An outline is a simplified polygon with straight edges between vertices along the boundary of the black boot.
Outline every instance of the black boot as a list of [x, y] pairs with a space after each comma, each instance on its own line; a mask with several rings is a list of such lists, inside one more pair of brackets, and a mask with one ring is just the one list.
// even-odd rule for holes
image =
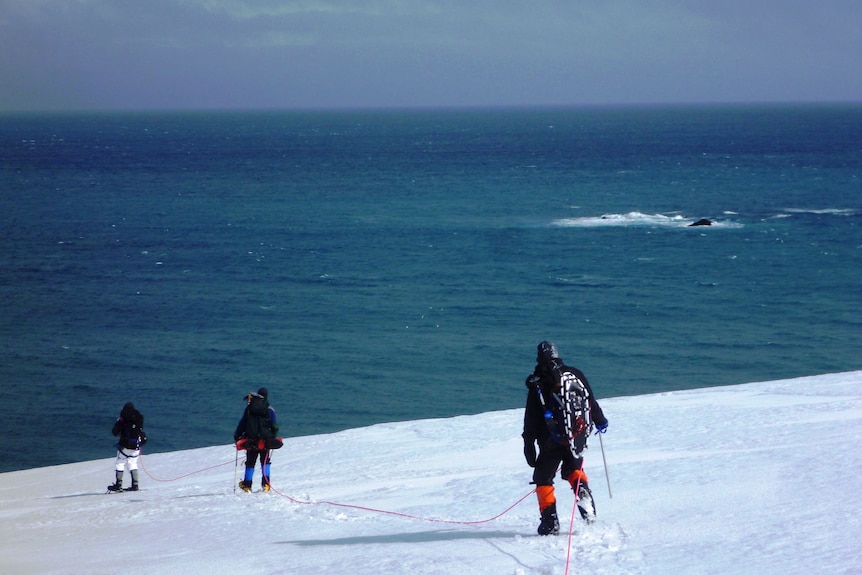
[[538, 534], [543, 536], [548, 535], [558, 535], [560, 527], [556, 510], [556, 504], [553, 503], [541, 511], [541, 521], [538, 530]]
[[594, 501], [590, 489], [586, 482], [580, 481], [577, 496], [577, 501], [578, 509], [582, 518], [588, 523], [592, 523], [596, 518], [596, 513]]
[[130, 474], [132, 479], [132, 484], [128, 491], [138, 491], [139, 489], [138, 474], [138, 470], [131, 470]]
[[122, 491], [123, 473], [122, 471], [116, 471], [116, 479], [115, 483], [107, 487], [108, 491]]

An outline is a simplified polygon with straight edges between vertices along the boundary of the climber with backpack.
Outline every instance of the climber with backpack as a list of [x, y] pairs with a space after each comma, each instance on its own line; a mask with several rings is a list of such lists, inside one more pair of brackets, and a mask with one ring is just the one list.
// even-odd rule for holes
[[[544, 340], [537, 347], [537, 363], [532, 374], [527, 377], [526, 384], [528, 390], [523, 425], [524, 455], [529, 466], [534, 468], [533, 475], [541, 517], [538, 535], [555, 535], [560, 532], [553, 483], [557, 468], [574, 490], [580, 515], [588, 523], [595, 519], [595, 508], [586, 473], [583, 470], [583, 452], [587, 446], [587, 440], [593, 428], [602, 434], [607, 430], [608, 422], [595, 398], [585, 375], [576, 368], [568, 366], [560, 359], [555, 344]], [[540, 447], [537, 455], [536, 444]]]
[[139, 491], [138, 464], [138, 458], [142, 447], [148, 440], [143, 428], [145, 418], [135, 407], [132, 402], [128, 402], [123, 407], [112, 429], [112, 434], [120, 437], [116, 447], [118, 451], [115, 465], [115, 472], [116, 476], [115, 483], [107, 487], [109, 492], [117, 492], [122, 491], [124, 469], [129, 468], [132, 484], [126, 491]]
[[280, 448], [282, 444], [281, 439], [276, 437], [278, 429], [275, 410], [268, 402], [268, 390], [262, 386], [257, 393], [250, 393], [245, 397], [247, 405], [233, 435], [237, 450], [246, 450], [245, 472], [243, 480], [238, 484], [246, 493], [251, 491], [255, 466], [259, 458], [262, 476], [261, 485], [263, 491], [271, 491], [270, 480], [271, 450]]

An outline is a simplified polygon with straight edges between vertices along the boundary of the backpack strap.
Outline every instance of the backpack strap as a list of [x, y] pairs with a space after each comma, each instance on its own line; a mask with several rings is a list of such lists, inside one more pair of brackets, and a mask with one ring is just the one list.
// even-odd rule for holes
[[[543, 392], [539, 377], [533, 382], [533, 384], [543, 411], [544, 420], [552, 440], [556, 443], [564, 445], [567, 443], [566, 438], [561, 428], [560, 423], [555, 417], [554, 410], [548, 403]], [[551, 394], [551, 399], [556, 401], [558, 409], [563, 412], [565, 411], [561, 401], [557, 394]]]

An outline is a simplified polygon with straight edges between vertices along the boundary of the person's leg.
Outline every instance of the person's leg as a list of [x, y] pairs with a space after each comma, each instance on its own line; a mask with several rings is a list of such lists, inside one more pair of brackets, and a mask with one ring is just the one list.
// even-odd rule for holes
[[559, 533], [559, 523], [557, 515], [555, 494], [553, 484], [554, 476], [560, 463], [560, 455], [554, 450], [545, 450], [539, 452], [533, 474], [533, 481], [536, 485], [536, 491], [541, 518], [538, 533], [542, 535], [550, 535]]
[[247, 449], [246, 454], [246, 463], [243, 481], [240, 482], [240, 487], [245, 491], [250, 491], [252, 486], [254, 471], [259, 452], [253, 449]]
[[136, 450], [134, 453], [127, 458], [127, 465], [130, 472], [132, 484], [130, 490], [135, 491], [139, 490], [138, 471], [138, 458], [140, 454], [140, 450]]
[[108, 491], [122, 491], [123, 475], [127, 459], [121, 450], [118, 450], [115, 465], [115, 483], [108, 486]]
[[596, 516], [595, 506], [591, 491], [589, 487], [587, 474], [582, 470], [583, 462], [583, 458], [576, 458], [572, 456], [563, 460], [562, 474], [570, 484], [576, 496], [579, 513], [584, 520], [589, 523], [595, 520]]
[[265, 450], [260, 454], [262, 473], [261, 486], [264, 491], [270, 491], [270, 460], [272, 452], [271, 450]]

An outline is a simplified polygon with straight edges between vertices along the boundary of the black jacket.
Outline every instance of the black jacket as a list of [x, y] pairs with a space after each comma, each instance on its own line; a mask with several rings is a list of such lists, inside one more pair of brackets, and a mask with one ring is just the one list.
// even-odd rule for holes
[[234, 440], [235, 442], [242, 438], [255, 439], [270, 439], [276, 436], [278, 428], [275, 410], [267, 401], [265, 415], [250, 413], [251, 410], [249, 406], [246, 407], [234, 433]]
[[[537, 364], [532, 374], [528, 376], [525, 382], [528, 392], [525, 409], [523, 436], [525, 443], [538, 442], [540, 448], [554, 443], [545, 420], [545, 411], [538, 396], [536, 385], [541, 386], [543, 395], [547, 399], [555, 392], [558, 385], [557, 378], [550, 369], [544, 366]], [[604, 425], [607, 420], [594, 396], [593, 392], [585, 375], [579, 369], [565, 365], [560, 360], [556, 360], [558, 369], [572, 372], [582, 381], [589, 394], [589, 404], [591, 418], [596, 425]]]
[[118, 445], [124, 448], [134, 449], [139, 446], [137, 441], [140, 439], [144, 441], [145, 435], [143, 431], [144, 419], [143, 415], [134, 407], [133, 403], [129, 402], [123, 406], [119, 417], [116, 421], [112, 429], [112, 434], [120, 437]]

